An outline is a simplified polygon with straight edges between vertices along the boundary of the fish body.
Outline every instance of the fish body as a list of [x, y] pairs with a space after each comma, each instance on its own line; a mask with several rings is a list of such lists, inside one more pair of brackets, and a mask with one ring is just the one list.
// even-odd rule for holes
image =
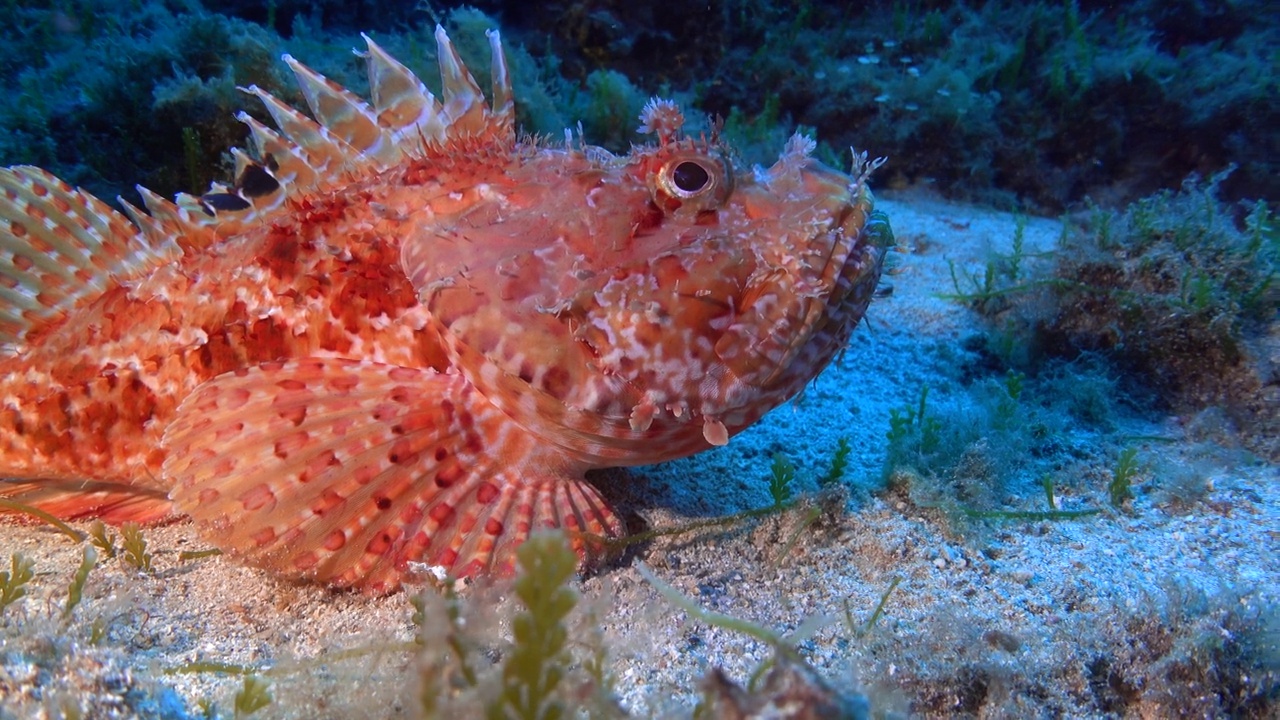
[[719, 142], [684, 138], [677, 106], [654, 99], [640, 118], [658, 141], [621, 157], [567, 140], [562, 148], [515, 135], [509, 79], [497, 33], [491, 33], [494, 86], [490, 105], [440, 29], [436, 30], [444, 91], [438, 101], [413, 74], [369, 41], [372, 106], [286, 56], [303, 88], [314, 120], [253, 87], [280, 127], [274, 132], [246, 116], [257, 152], [237, 152], [236, 184], [169, 202], [141, 189], [149, 214], [125, 205], [130, 219], [35, 167], [0, 170], [0, 475], [0, 494], [60, 516], [152, 521], [186, 513], [218, 548], [282, 575], [385, 592], [398, 586], [412, 561], [442, 565], [457, 576], [506, 570], [519, 543], [537, 527], [567, 527], [584, 559], [599, 555], [597, 539], [622, 534], [621, 523], [583, 476], [591, 468], [661, 462], [720, 445], [800, 390], [845, 344], [872, 297], [891, 235], [864, 182], [874, 164], [857, 161], [852, 178], [808, 157], [812, 142], [797, 135], [769, 169], [736, 167]]

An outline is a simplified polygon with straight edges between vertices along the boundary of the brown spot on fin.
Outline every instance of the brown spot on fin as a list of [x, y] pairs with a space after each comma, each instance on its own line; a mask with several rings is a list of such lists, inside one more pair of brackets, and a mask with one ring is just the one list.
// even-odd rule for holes
[[279, 189], [280, 185], [267, 168], [260, 164], [249, 162], [237, 173], [236, 188], [246, 197], [261, 197], [272, 193]]
[[[306, 358], [222, 375], [199, 387], [180, 407], [163, 440], [168, 455], [163, 470], [177, 508], [191, 516], [209, 541], [250, 563], [284, 575], [386, 593], [399, 587], [411, 561], [443, 566], [457, 576], [509, 571], [516, 549], [533, 528], [556, 527], [608, 536], [620, 534], [622, 525], [570, 461], [514, 424], [459, 375], [350, 360]], [[574, 544], [584, 559], [598, 554], [598, 548], [579, 533]]]
[[[125, 522], [154, 523], [176, 516], [172, 504], [165, 494], [153, 488], [121, 483], [38, 479], [34, 480], [0, 480], [0, 498], [42, 510], [64, 520], [100, 519], [109, 524], [117, 525]], [[0, 515], [13, 516], [9, 510], [0, 509]]]

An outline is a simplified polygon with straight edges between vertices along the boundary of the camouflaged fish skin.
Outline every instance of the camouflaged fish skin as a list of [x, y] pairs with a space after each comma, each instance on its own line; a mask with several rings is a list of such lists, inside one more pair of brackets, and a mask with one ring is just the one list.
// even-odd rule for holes
[[844, 345], [871, 300], [891, 235], [865, 184], [874, 163], [856, 157], [852, 177], [811, 160], [812, 140], [795, 136], [770, 169], [737, 167], [717, 138], [685, 138], [679, 108], [655, 98], [640, 119], [655, 141], [620, 157], [568, 138], [562, 147], [516, 135], [512, 93], [500, 41], [492, 32], [493, 98], [487, 102], [442, 30], [437, 30], [443, 90], [438, 99], [407, 69], [368, 40], [371, 105], [285, 55], [311, 108], [310, 117], [251, 86], [276, 122], [273, 130], [246, 115], [253, 150], [236, 152], [235, 183], [169, 202], [140, 187], [147, 213], [124, 203], [125, 215], [35, 167], [0, 169], [0, 478], [0, 495], [70, 518], [153, 521], [188, 514], [208, 541], [239, 559], [283, 576], [383, 592], [397, 588], [413, 562], [437, 565], [458, 576], [510, 571], [516, 547], [537, 527], [566, 527], [585, 562], [601, 556], [601, 540], [624, 532], [619, 520], [583, 475], [591, 468], [661, 462], [720, 445], [800, 390]]

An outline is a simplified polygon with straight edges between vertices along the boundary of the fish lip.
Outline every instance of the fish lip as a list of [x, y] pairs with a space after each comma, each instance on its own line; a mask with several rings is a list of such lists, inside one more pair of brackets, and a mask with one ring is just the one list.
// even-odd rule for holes
[[827, 322], [835, 321], [849, 325], [837, 333], [847, 337], [861, 319], [871, 295], [878, 283], [886, 251], [877, 241], [878, 235], [867, 228], [873, 217], [873, 199], [860, 179], [830, 167], [812, 158], [797, 167], [806, 184], [814, 191], [815, 201], [831, 214], [824, 232], [830, 247], [825, 267], [817, 269], [820, 291], [814, 299], [824, 305]]

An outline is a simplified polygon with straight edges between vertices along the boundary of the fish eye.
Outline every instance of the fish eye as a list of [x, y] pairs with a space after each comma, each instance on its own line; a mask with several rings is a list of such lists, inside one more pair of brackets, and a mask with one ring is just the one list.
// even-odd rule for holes
[[726, 158], [697, 152], [683, 152], [668, 160], [651, 179], [651, 187], [655, 202], [666, 212], [699, 212], [715, 208], [726, 201], [732, 190], [733, 180], [729, 164]]
[[678, 164], [672, 172], [672, 182], [677, 189], [691, 195], [700, 191], [706, 187], [710, 181], [710, 176], [706, 169], [696, 162], [692, 161], [685, 161]]

